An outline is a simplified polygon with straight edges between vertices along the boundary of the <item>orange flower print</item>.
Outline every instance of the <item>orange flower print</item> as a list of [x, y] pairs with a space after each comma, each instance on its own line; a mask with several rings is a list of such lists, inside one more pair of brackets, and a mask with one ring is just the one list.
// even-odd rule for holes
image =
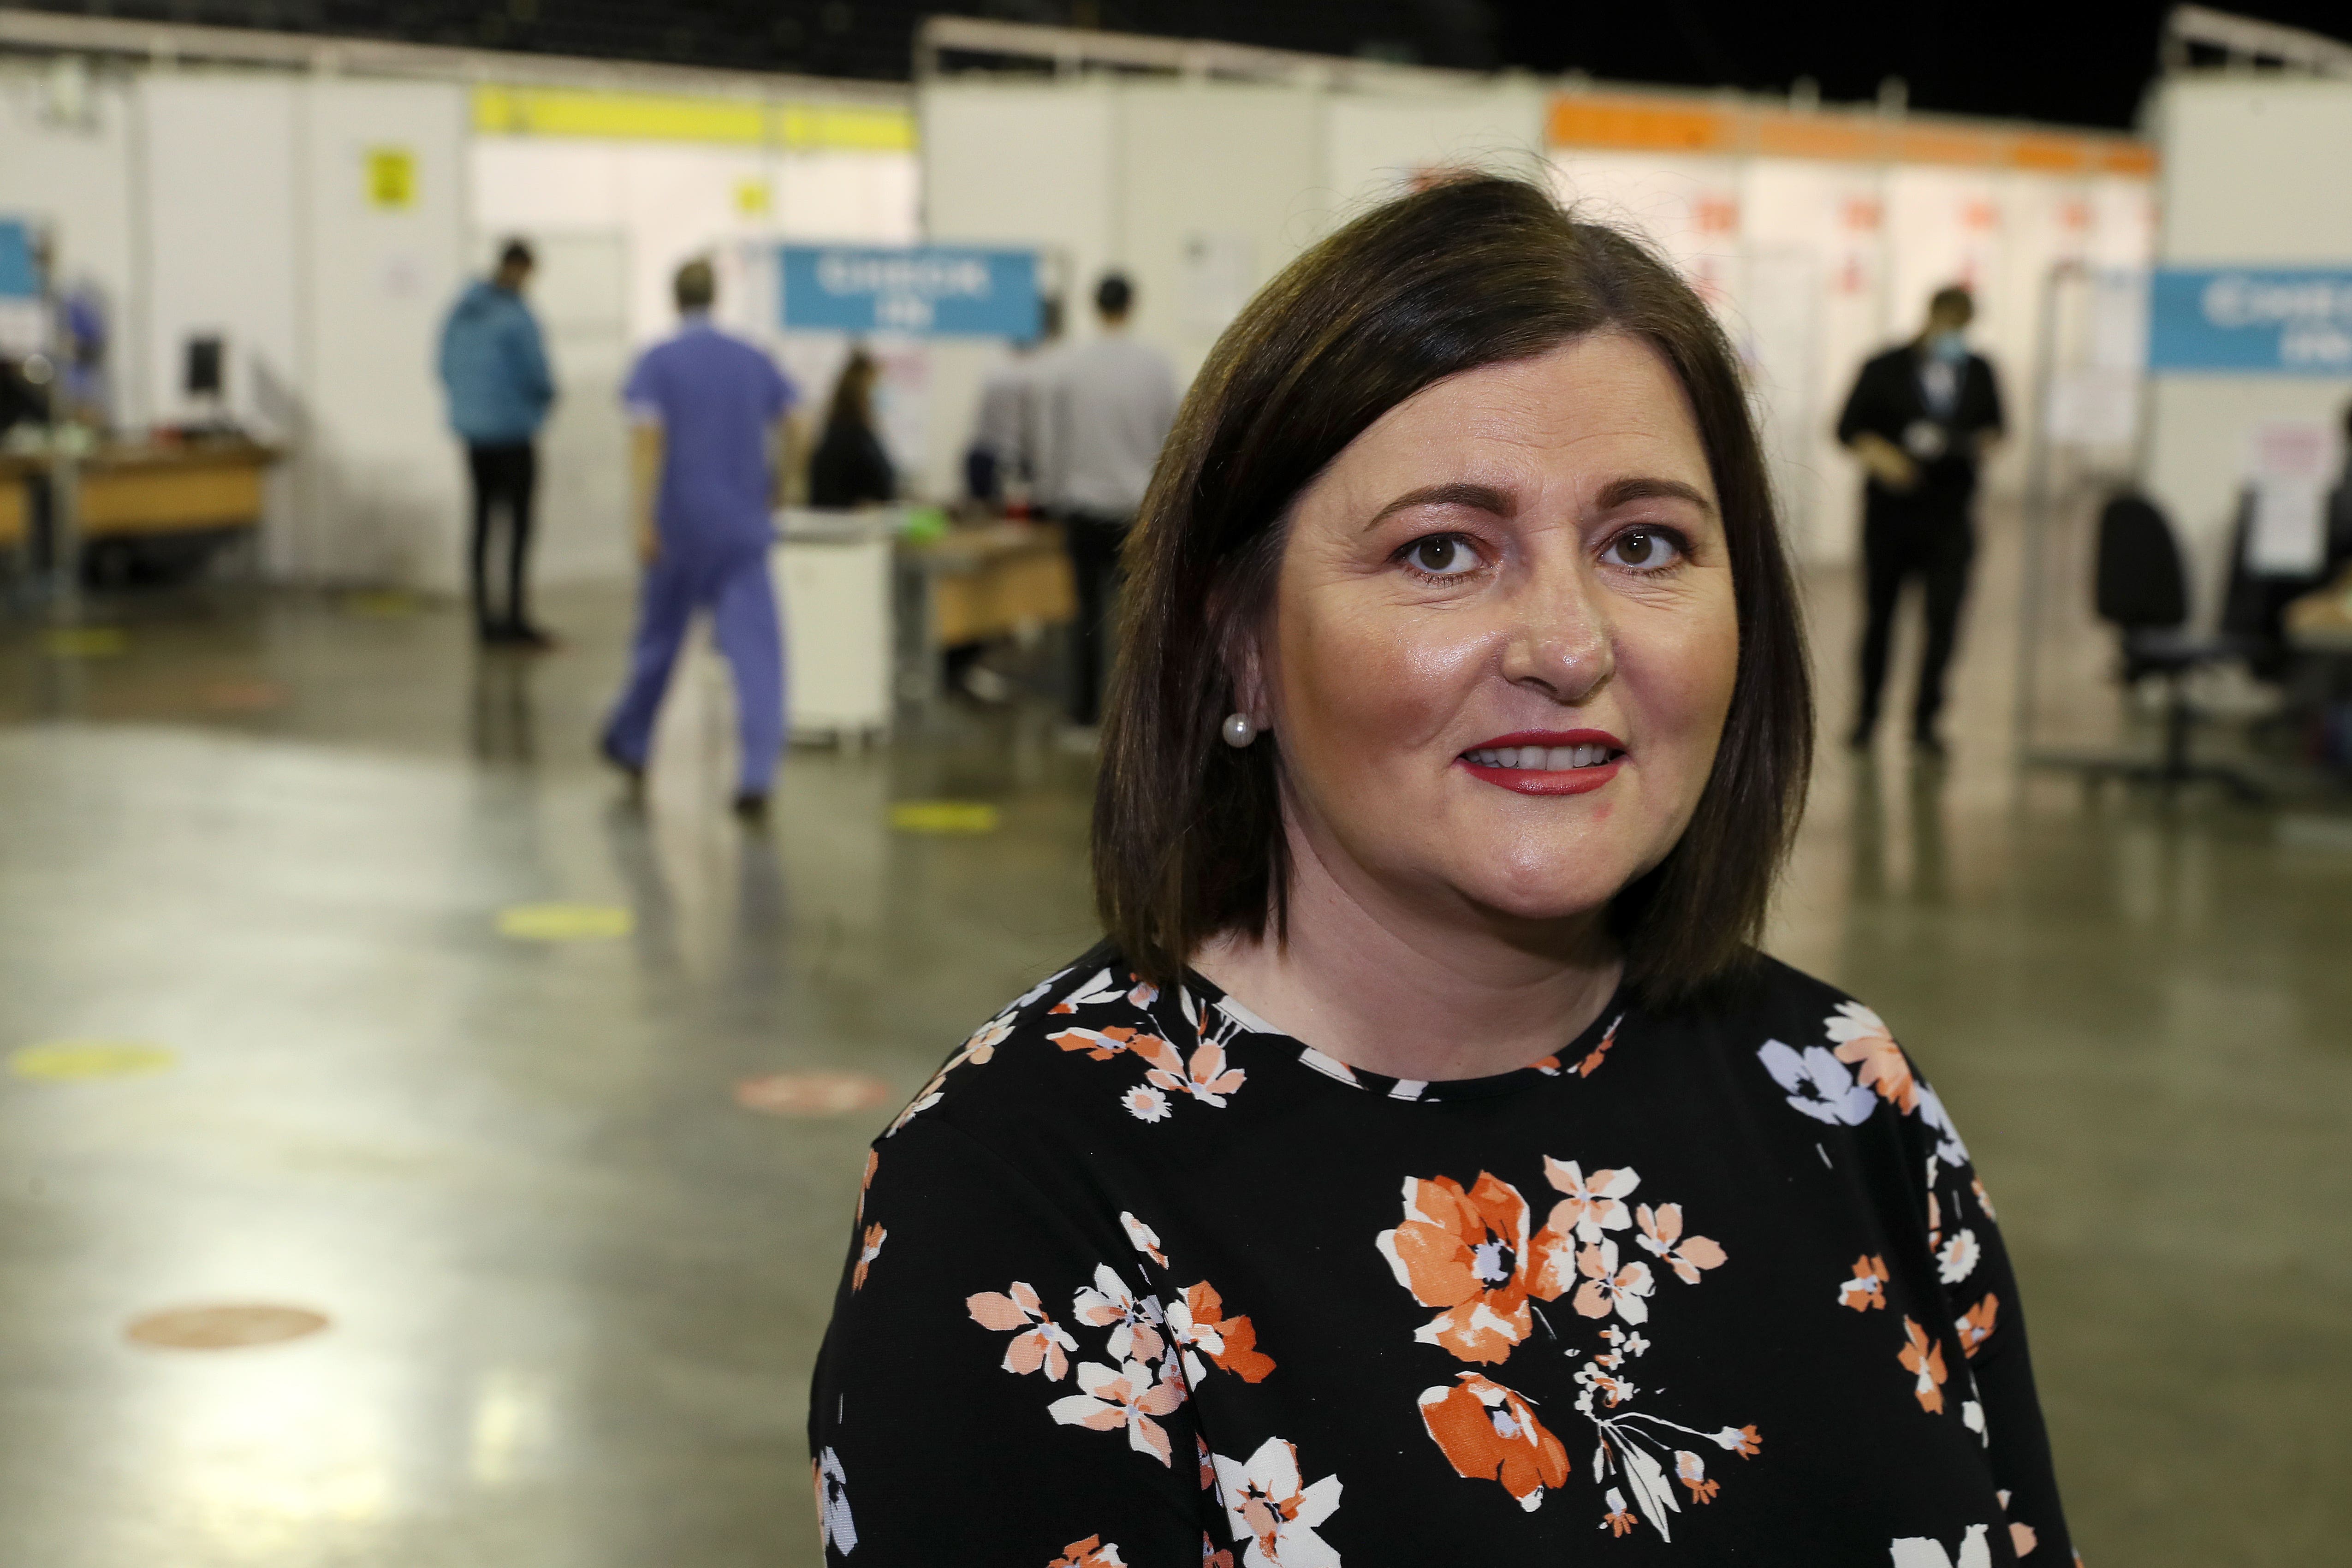
[[1954, 1323], [1966, 1358], [1973, 1358], [1981, 1345], [1992, 1333], [1998, 1310], [1998, 1297], [1990, 1292]]
[[1920, 1089], [1908, 1063], [1882, 1018], [1865, 1005], [1851, 1001], [1839, 1004], [1835, 1014], [1826, 1020], [1827, 1034], [1836, 1044], [1832, 1052], [1840, 1061], [1857, 1067], [1858, 1084], [1873, 1089], [1901, 1111], [1908, 1114], [1917, 1107]]
[[1885, 1306], [1883, 1287], [1889, 1278], [1883, 1256], [1865, 1255], [1857, 1258], [1853, 1267], [1853, 1278], [1839, 1283], [1838, 1299], [1842, 1304], [1859, 1312]]
[[1112, 1269], [1104, 1265], [1097, 1267], [1093, 1287], [1079, 1289], [1073, 1300], [1073, 1313], [1079, 1321], [1092, 1327], [1111, 1329], [1106, 1347], [1111, 1357], [1124, 1362], [1133, 1358], [1153, 1363], [1160, 1359], [1165, 1347], [1159, 1328], [1163, 1320], [1157, 1300], [1149, 1296], [1138, 1299]]
[[1304, 1486], [1295, 1445], [1277, 1437], [1265, 1440], [1244, 1462], [1213, 1455], [1219, 1490], [1234, 1539], [1247, 1543], [1242, 1558], [1244, 1568], [1340, 1568], [1340, 1557], [1315, 1531], [1338, 1508], [1343, 1487], [1336, 1474]]
[[1183, 1093], [1213, 1106], [1223, 1107], [1227, 1102], [1224, 1097], [1239, 1088], [1247, 1077], [1240, 1068], [1228, 1068], [1223, 1044], [1204, 1039], [1192, 1053], [1189, 1068], [1176, 1047], [1158, 1036], [1137, 1036], [1129, 1048], [1150, 1064], [1146, 1081], [1170, 1092]]
[[1600, 1067], [1614, 1042], [1618, 1027], [1622, 1020], [1622, 1014], [1607, 1026], [1602, 1037], [1592, 1050], [1580, 1062], [1576, 1069], [1579, 1076], [1589, 1078]]
[[878, 1256], [887, 1237], [887, 1229], [877, 1223], [867, 1226], [865, 1232], [859, 1258], [853, 1271], [852, 1285], [853, 1293], [861, 1289], [866, 1279], [870, 1266]]
[[1468, 1193], [1449, 1177], [1406, 1178], [1403, 1184], [1404, 1219], [1396, 1228], [1381, 1233], [1375, 1240], [1398, 1281], [1423, 1305], [1444, 1310], [1415, 1332], [1416, 1341], [1442, 1347], [1464, 1361], [1499, 1364], [1532, 1330], [1528, 1279], [1528, 1209], [1517, 1189], [1483, 1171]]
[[1196, 1384], [1206, 1375], [1199, 1363], [1199, 1353], [1205, 1353], [1213, 1364], [1255, 1384], [1275, 1370], [1275, 1360], [1255, 1348], [1255, 1331], [1248, 1316], [1223, 1317], [1220, 1294], [1205, 1281], [1189, 1287], [1181, 1299], [1168, 1306], [1166, 1317], [1170, 1335], [1186, 1348], [1185, 1368]]
[[1546, 1489], [1562, 1486], [1571, 1468], [1564, 1445], [1538, 1420], [1526, 1398], [1475, 1372], [1463, 1372], [1454, 1385], [1428, 1388], [1418, 1397], [1423, 1417], [1433, 1441], [1461, 1477], [1496, 1480], [1523, 1509], [1531, 1511], [1540, 1505]]
[[1932, 1414], [1940, 1413], [1945, 1406], [1941, 1387], [1947, 1377], [1941, 1345], [1931, 1341], [1920, 1325], [1906, 1317], [1904, 1324], [1908, 1342], [1897, 1354], [1904, 1368], [1916, 1374], [1915, 1394], [1923, 1410]]
[[1106, 1061], [1129, 1049], [1138, 1037], [1138, 1031], [1130, 1027], [1114, 1026], [1100, 1030], [1075, 1027], [1047, 1036], [1048, 1040], [1066, 1052], [1084, 1052], [1096, 1061]]
[[1998, 1223], [1997, 1214], [1981, 1180], [1971, 1176], [1971, 1186], [1979, 1206], [1988, 1219]]
[[1127, 1430], [1131, 1449], [1158, 1458], [1164, 1466], [1172, 1465], [1172, 1448], [1166, 1431], [1151, 1417], [1168, 1415], [1182, 1404], [1186, 1394], [1181, 1382], [1155, 1378], [1150, 1365], [1130, 1359], [1116, 1368], [1091, 1362], [1079, 1364], [1076, 1378], [1083, 1393], [1055, 1400], [1048, 1408], [1055, 1422], [1107, 1431]]
[[1064, 1555], [1053, 1560], [1047, 1568], [1127, 1568], [1116, 1544], [1104, 1544], [1097, 1534], [1069, 1544], [1064, 1548]]
[[1621, 1538], [1632, 1532], [1636, 1523], [1634, 1517], [1627, 1509], [1623, 1496], [1618, 1489], [1612, 1488], [1604, 1494], [1608, 1510], [1603, 1521], [1603, 1527], [1610, 1529], [1613, 1537]]
[[1069, 1371], [1067, 1353], [1077, 1349], [1076, 1342], [1045, 1312], [1036, 1292], [1029, 1284], [1015, 1281], [1007, 1293], [982, 1292], [966, 1298], [967, 1311], [977, 1323], [994, 1331], [1014, 1331], [1002, 1365], [1009, 1373], [1024, 1374], [1043, 1369], [1049, 1381], [1060, 1381]]
[[983, 1065], [992, 1059], [994, 1048], [1012, 1034], [1015, 1009], [1001, 1015], [978, 1029], [937, 1071], [918, 1096], [904, 1108], [885, 1131], [884, 1137], [895, 1134], [915, 1115], [937, 1103], [942, 1097], [945, 1079], [958, 1067], [967, 1064]]
[[1682, 1237], [1683, 1217], [1680, 1205], [1660, 1205], [1654, 1211], [1647, 1205], [1638, 1206], [1634, 1214], [1640, 1230], [1639, 1246], [1661, 1258], [1685, 1283], [1698, 1284], [1701, 1271], [1720, 1267], [1727, 1258], [1721, 1246], [1706, 1237]]
[[2033, 1552], [2038, 1544], [2038, 1538], [2031, 1526], [2020, 1521], [2011, 1521], [2010, 1530], [2013, 1552], [2021, 1559]]
[[1577, 1270], [1586, 1278], [1572, 1299], [1575, 1311], [1589, 1318], [1604, 1318], [1613, 1311], [1629, 1323], [1641, 1323], [1648, 1318], [1647, 1300], [1655, 1287], [1648, 1264], [1636, 1260], [1619, 1266], [1617, 1246], [1613, 1240], [1603, 1240], [1597, 1245], [1581, 1247], [1577, 1253]]
[[869, 1147], [862, 1178], [854, 1225], [862, 1226], [866, 1199], [878, 1167], [878, 1152]]
[[1134, 1247], [1162, 1268], [1168, 1267], [1168, 1260], [1160, 1248], [1160, 1242], [1155, 1231], [1129, 1213], [1122, 1212], [1119, 1216], [1120, 1222]]
[[1235, 1568], [1233, 1552], [1230, 1548], [1219, 1549], [1204, 1531], [1202, 1538], [1202, 1568]]
[[1701, 1504], [1711, 1502], [1717, 1494], [1720, 1483], [1706, 1478], [1703, 1460], [1695, 1453], [1685, 1450], [1676, 1450], [1675, 1456], [1676, 1477], [1688, 1490], [1695, 1503]]
[[1943, 1244], [1937, 1256], [1939, 1278], [1945, 1284], [1957, 1284], [1972, 1273], [1981, 1255], [1980, 1246], [1971, 1229], [1963, 1227]]
[[1155, 1123], [1164, 1120], [1170, 1115], [1170, 1103], [1162, 1090], [1147, 1085], [1138, 1085], [1128, 1089], [1120, 1098], [1120, 1103], [1137, 1119], [1147, 1123]]
[[1751, 1423], [1739, 1428], [1725, 1428], [1714, 1434], [1712, 1440], [1720, 1447], [1736, 1453], [1744, 1458], [1753, 1457], [1760, 1448], [1760, 1436]]

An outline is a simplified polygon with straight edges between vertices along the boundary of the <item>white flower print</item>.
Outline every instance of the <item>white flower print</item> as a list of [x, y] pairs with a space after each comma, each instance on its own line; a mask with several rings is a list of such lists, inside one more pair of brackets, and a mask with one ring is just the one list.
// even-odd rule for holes
[[1124, 1210], [1119, 1216], [1120, 1223], [1134, 1247], [1162, 1268], [1168, 1267], [1168, 1260], [1160, 1249], [1160, 1238], [1152, 1228]]
[[1110, 969], [1105, 967], [1049, 1010], [1053, 1015], [1067, 1015], [1083, 1006], [1104, 1005], [1128, 997], [1129, 987], [1116, 981]]
[[1576, 1162], [1563, 1163], [1546, 1155], [1544, 1163], [1548, 1182], [1566, 1195], [1552, 1207], [1546, 1228], [1564, 1233], [1572, 1228], [1579, 1240], [1589, 1244], [1601, 1241], [1601, 1231], [1625, 1229], [1633, 1223], [1632, 1214], [1622, 1200], [1639, 1187], [1640, 1178], [1633, 1169], [1597, 1169], [1588, 1180]]
[[835, 1450], [828, 1446], [814, 1463], [816, 1497], [822, 1546], [848, 1556], [857, 1544], [857, 1536], [847, 1495], [845, 1473]]
[[1944, 1243], [1937, 1257], [1939, 1278], [1944, 1284], [1954, 1284], [1965, 1279], [1975, 1268], [1981, 1254], [1980, 1247], [1972, 1230], [1963, 1227]]
[[1124, 1092], [1119, 1101], [1131, 1115], [1147, 1123], [1155, 1123], [1166, 1119], [1170, 1113], [1170, 1101], [1160, 1089], [1146, 1085], [1139, 1085]]
[[1620, 1266], [1618, 1248], [1614, 1240], [1603, 1240], [1596, 1245], [1578, 1249], [1577, 1268], [1585, 1278], [1572, 1300], [1575, 1310], [1585, 1317], [1602, 1318], [1613, 1311], [1630, 1324], [1644, 1322], [1649, 1313], [1646, 1300], [1654, 1290], [1654, 1279], [1648, 1264], [1635, 1259]]
[[1342, 1568], [1339, 1554], [1316, 1533], [1316, 1529], [1338, 1509], [1343, 1485], [1335, 1474], [1303, 1487], [1295, 1445], [1278, 1438], [1268, 1438], [1244, 1462], [1213, 1455], [1218, 1491], [1237, 1542], [1248, 1543], [1242, 1561], [1245, 1568]]
[[1857, 1125], [1868, 1120], [1875, 1108], [1876, 1095], [1856, 1083], [1853, 1072], [1829, 1049], [1815, 1045], [1800, 1051], [1773, 1038], [1759, 1048], [1757, 1056], [1769, 1075], [1787, 1093], [1787, 1104], [1805, 1114], [1830, 1125]]
[[1167, 1415], [1181, 1405], [1186, 1395], [1182, 1383], [1166, 1377], [1165, 1367], [1157, 1382], [1152, 1368], [1140, 1361], [1128, 1360], [1118, 1369], [1090, 1362], [1078, 1365], [1076, 1382], [1085, 1392], [1053, 1401], [1048, 1411], [1056, 1423], [1108, 1431], [1126, 1429], [1133, 1450], [1150, 1455], [1166, 1466], [1172, 1464], [1172, 1449], [1165, 1430], [1151, 1417]]
[[972, 1320], [992, 1331], [1013, 1331], [1003, 1365], [1005, 1371], [1019, 1375], [1043, 1370], [1048, 1381], [1060, 1381], [1068, 1372], [1067, 1353], [1078, 1348], [1076, 1341], [1045, 1313], [1035, 1289], [1025, 1282], [1014, 1281], [1006, 1293], [981, 1292], [966, 1298], [967, 1311]]
[[1991, 1568], [1992, 1558], [1988, 1539], [1990, 1527], [1985, 1523], [1969, 1526], [1957, 1559], [1936, 1539], [1918, 1537], [1896, 1539], [1890, 1543], [1891, 1568]]
[[1936, 1153], [1947, 1166], [1958, 1166], [1970, 1163], [1970, 1155], [1950, 1115], [1933, 1089], [1922, 1082], [1917, 1087], [1918, 1112], [1923, 1121], [1938, 1134], [1938, 1143]]
[[1106, 1347], [1109, 1355], [1123, 1362], [1132, 1359], [1158, 1361], [1165, 1345], [1158, 1328], [1164, 1319], [1157, 1299], [1147, 1295], [1139, 1299], [1108, 1265], [1097, 1265], [1093, 1287], [1079, 1289], [1073, 1300], [1073, 1316], [1091, 1327], [1111, 1329]]

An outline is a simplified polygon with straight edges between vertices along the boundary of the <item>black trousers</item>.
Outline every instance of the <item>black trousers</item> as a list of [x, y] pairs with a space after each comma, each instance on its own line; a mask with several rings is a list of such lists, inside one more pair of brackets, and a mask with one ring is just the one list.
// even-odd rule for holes
[[1874, 499], [1865, 514], [1864, 536], [1864, 581], [1866, 617], [1860, 650], [1860, 679], [1857, 727], [1865, 730], [1877, 722], [1890, 652], [1895, 617], [1904, 584], [1916, 576], [1921, 583], [1927, 632], [1913, 715], [1914, 734], [1929, 734], [1944, 702], [1946, 672], [1955, 647], [1975, 549], [1974, 529], [1965, 503], [1889, 507]]
[[[470, 548], [470, 590], [478, 632], [485, 637], [527, 626], [527, 555], [532, 523], [532, 504], [536, 476], [535, 450], [531, 443], [473, 445], [468, 447], [473, 501]], [[503, 510], [507, 521], [506, 591], [504, 614], [494, 613], [489, 601], [488, 558], [493, 510]]]
[[1065, 512], [1059, 516], [1073, 572], [1077, 617], [1073, 631], [1069, 718], [1074, 725], [1090, 727], [1099, 722], [1102, 689], [1106, 669], [1110, 625], [1119, 575], [1119, 555], [1129, 528], [1129, 520]]

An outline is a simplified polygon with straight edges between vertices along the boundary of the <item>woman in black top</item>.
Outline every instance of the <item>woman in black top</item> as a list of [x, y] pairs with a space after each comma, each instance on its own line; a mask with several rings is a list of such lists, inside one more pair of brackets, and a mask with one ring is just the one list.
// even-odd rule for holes
[[889, 458], [875, 429], [872, 394], [879, 367], [863, 348], [853, 350], [838, 378], [822, 437], [810, 462], [810, 505], [821, 509], [852, 509], [862, 505], [887, 503], [895, 496], [895, 478]]
[[1516, 182], [1474, 177], [1416, 194], [1359, 219], [1289, 268], [1220, 342], [1162, 457], [1132, 552], [1127, 653], [1108, 723], [1095, 829], [1096, 879], [1109, 941], [984, 1025], [877, 1140], [812, 1401], [812, 1456], [829, 1563], [1305, 1568], [1395, 1563], [1738, 1561], [1967, 1568], [2070, 1557], [2011, 1278], [1988, 1198], [1949, 1117], [1875, 1013], [1753, 950], [1811, 756], [1810, 698], [1795, 601], [1735, 362], [1703, 304], [1650, 253]]

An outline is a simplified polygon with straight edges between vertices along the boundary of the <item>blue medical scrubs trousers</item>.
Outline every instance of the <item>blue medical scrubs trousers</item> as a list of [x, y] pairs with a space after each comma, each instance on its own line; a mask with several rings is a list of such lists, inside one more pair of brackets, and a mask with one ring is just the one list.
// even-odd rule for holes
[[770, 790], [784, 735], [783, 649], [765, 542], [732, 542], [721, 547], [683, 545], [666, 536], [655, 561], [645, 574], [639, 620], [626, 687], [605, 729], [609, 750], [634, 768], [645, 767], [656, 714], [694, 611], [706, 608], [712, 616], [714, 642], [732, 670], [741, 746], [741, 794], [765, 795]]

